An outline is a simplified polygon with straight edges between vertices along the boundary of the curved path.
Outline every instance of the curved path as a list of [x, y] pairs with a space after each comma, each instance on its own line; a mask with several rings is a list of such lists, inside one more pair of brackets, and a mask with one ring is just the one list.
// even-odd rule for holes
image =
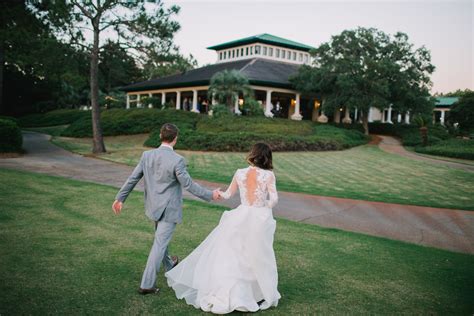
[[[327, 197], [295, 193], [280, 192], [280, 201], [274, 209], [275, 216], [285, 218], [290, 220], [362, 233], [460, 252], [474, 254], [474, 212], [394, 204]], [[68, 152], [50, 143], [48, 135], [26, 132], [24, 136], [24, 147], [27, 153], [21, 157], [0, 159], [0, 168], [8, 168], [31, 171], [120, 187], [134, 168], [99, 159], [85, 157]], [[237, 197], [221, 203], [228, 207], [235, 207], [238, 202]], [[211, 189], [223, 185], [204, 181], [197, 181]], [[142, 190], [142, 182], [136, 188]], [[194, 198], [186, 193], [185, 198]]]
[[382, 150], [389, 153], [398, 155], [412, 159], [431, 163], [448, 166], [453, 168], [460, 169], [465, 171], [474, 172], [474, 165], [460, 163], [453, 161], [444, 160], [423, 156], [409, 151], [404, 148], [399, 140], [395, 138], [390, 136], [380, 135], [375, 135], [382, 140], [377, 144]]

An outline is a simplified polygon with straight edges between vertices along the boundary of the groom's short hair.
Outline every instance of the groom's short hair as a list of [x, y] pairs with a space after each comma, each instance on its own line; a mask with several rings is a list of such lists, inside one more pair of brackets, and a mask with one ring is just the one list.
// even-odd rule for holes
[[160, 132], [160, 137], [161, 141], [167, 142], [169, 143], [171, 142], [177, 137], [179, 130], [176, 125], [170, 123], [166, 123], [161, 127]]

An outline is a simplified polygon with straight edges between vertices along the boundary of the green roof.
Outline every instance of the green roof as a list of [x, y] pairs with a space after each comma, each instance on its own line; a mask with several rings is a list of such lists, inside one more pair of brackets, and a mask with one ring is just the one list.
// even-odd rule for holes
[[300, 43], [279, 37], [265, 33], [240, 39], [220, 44], [208, 47], [208, 49], [219, 50], [239, 46], [254, 43], [261, 43], [279, 46], [304, 51], [308, 51], [314, 48], [310, 46]]
[[436, 97], [436, 101], [435, 106], [438, 107], [449, 107], [455, 103], [459, 100], [459, 97]]

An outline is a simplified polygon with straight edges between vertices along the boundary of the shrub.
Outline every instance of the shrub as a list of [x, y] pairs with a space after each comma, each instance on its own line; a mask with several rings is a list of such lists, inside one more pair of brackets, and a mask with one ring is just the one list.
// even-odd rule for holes
[[221, 104], [217, 104], [212, 106], [212, 114], [213, 118], [219, 118], [228, 117], [232, 117], [233, 115], [229, 109], [228, 106]]
[[16, 118], [8, 116], [4, 116], [0, 115], [0, 119], [4, 120], [8, 120], [13, 122], [17, 124], [18, 124], [18, 120]]
[[249, 116], [260, 116], [260, 117], [264, 116], [264, 111], [261, 104], [256, 100], [252, 98], [247, 98], [244, 103], [242, 111], [244, 115]]
[[21, 130], [15, 122], [11, 120], [0, 119], [0, 152], [4, 153], [9, 152], [20, 152], [22, 145], [22, 137]]
[[33, 114], [22, 117], [18, 119], [19, 125], [23, 127], [41, 127], [63, 125], [70, 124], [82, 118], [87, 118], [90, 120], [91, 115], [91, 111], [86, 111], [75, 109], [61, 109], [39, 114]]
[[[250, 118], [238, 117], [233, 119], [226, 118], [222, 119], [202, 120], [197, 124], [197, 130], [186, 130], [180, 134], [180, 139], [176, 146], [177, 149], [204, 150], [209, 151], [235, 151], [239, 152], [249, 150], [255, 142], [264, 142], [269, 144], [274, 151], [315, 151], [338, 150], [366, 143], [367, 139], [361, 132], [345, 130], [330, 126], [319, 125], [315, 127], [311, 122], [295, 122], [282, 119], [280, 120], [265, 118]], [[156, 147], [160, 145], [159, 131], [154, 131], [145, 143], [145, 146]], [[302, 127], [303, 132], [294, 129], [297, 123]], [[309, 126], [309, 132], [305, 129]], [[251, 131], [248, 126], [252, 126]]]
[[416, 147], [414, 151], [421, 153], [433, 155], [443, 156], [457, 158], [474, 160], [474, 140], [470, 139], [457, 139], [453, 138], [448, 140], [439, 141], [433, 145], [425, 147]]
[[[166, 123], [170, 122], [175, 124], [181, 129], [194, 129], [198, 120], [203, 117], [198, 114], [190, 112], [167, 109], [166, 110], [148, 109], [114, 109], [102, 112], [101, 119], [101, 123], [104, 136], [109, 136], [148, 133]], [[92, 137], [92, 123], [90, 118], [83, 118], [76, 121], [66, 128], [61, 134], [62, 136], [75, 137]]]

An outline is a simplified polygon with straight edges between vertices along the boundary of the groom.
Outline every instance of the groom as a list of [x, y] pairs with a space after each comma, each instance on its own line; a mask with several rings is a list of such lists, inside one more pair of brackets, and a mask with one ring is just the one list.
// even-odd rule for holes
[[166, 271], [170, 270], [178, 264], [179, 259], [168, 255], [167, 247], [172, 237], [176, 224], [182, 222], [182, 187], [197, 197], [207, 201], [219, 199], [218, 189], [211, 191], [204, 188], [192, 180], [186, 169], [184, 158], [173, 151], [173, 146], [176, 144], [179, 130], [175, 125], [167, 123], [161, 127], [160, 134], [161, 146], [154, 150], [145, 151], [135, 169], [119, 191], [112, 206], [115, 214], [119, 214], [127, 197], [142, 177], [144, 177], [145, 185], [144, 192], [146, 215], [155, 222], [155, 235], [154, 242], [149, 255], [139, 290], [140, 294], [158, 293], [159, 289], [155, 287], [156, 277], [162, 261]]

